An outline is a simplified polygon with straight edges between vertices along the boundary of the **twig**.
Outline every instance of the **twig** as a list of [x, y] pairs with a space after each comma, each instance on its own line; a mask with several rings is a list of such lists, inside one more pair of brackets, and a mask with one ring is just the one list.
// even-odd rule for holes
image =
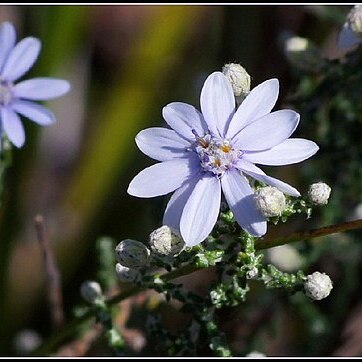
[[40, 246], [42, 248], [47, 281], [47, 286], [49, 306], [52, 325], [54, 330], [58, 330], [62, 328], [64, 324], [64, 318], [63, 303], [61, 285], [61, 276], [55, 261], [51, 246], [47, 238], [45, 230], [44, 219], [42, 215], [37, 215], [34, 219], [35, 228]]
[[319, 228], [315, 229], [297, 232], [283, 238], [271, 239], [262, 239], [257, 241], [255, 245], [256, 250], [261, 250], [281, 245], [290, 243], [329, 235], [341, 232], [362, 228], [362, 218], [357, 220], [351, 221]]

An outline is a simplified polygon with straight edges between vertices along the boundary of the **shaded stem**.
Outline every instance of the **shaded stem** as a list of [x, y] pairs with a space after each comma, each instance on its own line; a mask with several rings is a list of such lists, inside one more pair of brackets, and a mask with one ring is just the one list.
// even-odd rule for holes
[[362, 228], [362, 219], [356, 220], [342, 223], [304, 231], [297, 232], [285, 237], [270, 239], [261, 239], [256, 242], [255, 246], [256, 250], [262, 250], [277, 246], [299, 241], [325, 236], [341, 232]]

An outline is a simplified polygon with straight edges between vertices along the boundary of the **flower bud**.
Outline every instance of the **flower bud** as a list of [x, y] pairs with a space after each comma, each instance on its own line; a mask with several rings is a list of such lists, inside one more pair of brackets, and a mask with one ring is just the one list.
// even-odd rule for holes
[[81, 286], [80, 290], [81, 296], [82, 294], [83, 299], [90, 303], [94, 303], [97, 299], [102, 298], [102, 291], [101, 287], [99, 283], [94, 281], [84, 281]]
[[330, 185], [329, 187], [326, 183], [320, 182], [310, 185], [308, 192], [308, 196], [311, 202], [316, 205], [324, 205], [328, 203], [328, 200], [330, 196], [331, 190]]
[[318, 71], [323, 64], [323, 60], [321, 56], [320, 52], [316, 45], [308, 39], [296, 36], [290, 36], [285, 40], [284, 49], [285, 53], [288, 60], [292, 65], [299, 69], [309, 71]]
[[320, 300], [327, 297], [330, 293], [333, 287], [332, 282], [329, 276], [324, 273], [316, 272], [312, 274], [307, 276], [307, 279], [304, 285], [305, 292], [307, 296], [314, 300]]
[[261, 211], [264, 216], [267, 217], [280, 216], [286, 208], [286, 202], [284, 194], [276, 188], [271, 186], [267, 186], [259, 189], [255, 194], [255, 199], [257, 208]]
[[117, 245], [115, 250], [116, 254], [116, 258], [118, 262], [127, 267], [132, 268], [140, 268], [147, 265], [149, 260], [150, 252], [148, 248], [142, 243], [138, 241], [130, 239], [127, 239], [122, 241]]
[[240, 64], [230, 63], [229, 64], [225, 64], [223, 68], [222, 67], [222, 72], [227, 78], [230, 81], [235, 97], [241, 97], [239, 96], [245, 97], [250, 91], [250, 86], [251, 80], [250, 76], [245, 69]]
[[165, 225], [153, 231], [150, 235], [149, 241], [151, 249], [155, 253], [161, 255], [167, 256], [171, 256], [179, 254], [185, 247], [185, 243], [180, 234], [175, 230], [166, 225]]
[[130, 282], [128, 283], [140, 281], [141, 277], [141, 275], [139, 271], [135, 269], [129, 268], [124, 266], [119, 263], [117, 263], [115, 268], [118, 279], [123, 282]]

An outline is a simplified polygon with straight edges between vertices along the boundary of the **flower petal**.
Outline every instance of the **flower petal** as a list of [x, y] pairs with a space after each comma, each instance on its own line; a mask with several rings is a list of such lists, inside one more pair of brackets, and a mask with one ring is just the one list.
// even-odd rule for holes
[[1, 107], [1, 120], [3, 128], [7, 136], [12, 143], [18, 148], [22, 147], [25, 141], [25, 135], [24, 128], [19, 116], [15, 112], [10, 109], [5, 107]]
[[347, 23], [345, 23], [338, 37], [338, 46], [342, 49], [346, 49], [361, 43], [361, 39], [351, 30]]
[[200, 101], [202, 113], [210, 131], [215, 135], [224, 136], [231, 118], [235, 110], [235, 99], [231, 84], [221, 72], [213, 72], [206, 80], [203, 86], [201, 93]]
[[192, 178], [188, 181], [184, 183], [181, 187], [174, 192], [168, 203], [164, 214], [163, 221], [163, 225], [167, 225], [167, 226], [171, 227], [180, 232], [180, 221], [184, 207], [191, 194], [194, 189], [196, 184], [200, 179], [201, 174]]
[[298, 197], [300, 196], [300, 193], [293, 187], [284, 182], [270, 176], [268, 176], [259, 168], [253, 164], [248, 161], [244, 160], [240, 160], [237, 165], [240, 170], [245, 173], [249, 175], [253, 178], [257, 180], [265, 183], [269, 185], [277, 188], [284, 193], [291, 196]]
[[15, 112], [19, 113], [25, 117], [38, 124], [44, 126], [52, 124], [56, 122], [54, 114], [44, 107], [35, 103], [21, 100], [17, 100], [11, 103], [11, 107]]
[[0, 50], [1, 48], [0, 55], [0, 72], [2, 68], [4, 63], [12, 48], [14, 47], [16, 39], [16, 34], [14, 26], [9, 22], [5, 22], [1, 25], [0, 30]]
[[277, 100], [279, 93], [279, 80], [274, 78], [263, 82], [253, 89], [243, 101], [237, 110], [230, 123], [226, 136], [228, 138], [232, 138], [241, 130], [249, 124], [261, 117], [269, 113], [273, 108]]
[[236, 137], [233, 145], [242, 150], [249, 151], [254, 151], [265, 150], [275, 146], [286, 140], [294, 131], [298, 125], [300, 116], [295, 111], [289, 110], [280, 110], [266, 115], [260, 118], [243, 129]]
[[32, 67], [38, 56], [40, 51], [41, 45], [40, 41], [38, 39], [31, 37], [27, 37], [20, 41], [11, 51], [5, 63], [1, 74], [2, 78], [8, 81], [15, 81], [28, 71]]
[[304, 139], [300, 139], [296, 138], [294, 139], [290, 138], [268, 150], [256, 152], [246, 152], [243, 156], [244, 159], [254, 163], [273, 166], [286, 165], [297, 163], [302, 161], [310, 157], [316, 153], [319, 148], [317, 144], [312, 141]]
[[206, 123], [201, 113], [197, 109], [190, 105], [185, 103], [179, 102], [173, 102], [164, 107], [162, 113], [163, 117], [170, 127], [183, 137], [188, 140], [195, 139], [195, 135], [193, 134], [192, 130], [196, 131], [198, 135], [202, 136], [208, 132], [208, 128]]
[[257, 208], [255, 203], [253, 190], [250, 186], [246, 178], [240, 174], [237, 170], [233, 169], [225, 173], [221, 180], [222, 189], [226, 200], [238, 224], [246, 231], [252, 235], [259, 237], [265, 234], [267, 230], [267, 223], [265, 218]]
[[167, 194], [178, 188], [194, 174], [199, 171], [199, 160], [196, 155], [190, 154], [191, 157], [167, 161], [153, 165], [143, 170], [137, 175], [133, 179], [130, 184], [127, 191], [130, 195], [148, 198]]
[[135, 139], [136, 143], [138, 147], [143, 153], [152, 158], [159, 161], [166, 161], [177, 158], [186, 157], [186, 149], [190, 146], [190, 142], [182, 138], [174, 131], [166, 128], [155, 127], [143, 130], [138, 133]]
[[47, 100], [55, 98], [63, 95], [70, 90], [70, 85], [68, 81], [58, 79], [50, 78], [34, 78], [19, 83], [14, 86], [13, 91], [14, 96], [31, 100]]
[[221, 187], [220, 182], [216, 177], [209, 175], [204, 175], [197, 183], [187, 201], [183, 210], [180, 222], [180, 232], [187, 246], [193, 246], [202, 242], [211, 232], [217, 220], [220, 211], [221, 193]]

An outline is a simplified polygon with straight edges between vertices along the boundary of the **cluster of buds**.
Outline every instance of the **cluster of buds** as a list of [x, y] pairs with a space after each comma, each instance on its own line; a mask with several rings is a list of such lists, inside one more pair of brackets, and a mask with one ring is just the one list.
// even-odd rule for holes
[[141, 280], [141, 270], [149, 266], [152, 259], [151, 251], [156, 257], [168, 257], [178, 255], [185, 247], [185, 243], [178, 232], [168, 226], [164, 225], [151, 233], [149, 237], [149, 243], [151, 250], [144, 244], [138, 240], [127, 239], [120, 242], [115, 249], [116, 257], [118, 262], [116, 265], [116, 273], [120, 281], [125, 282], [137, 282]]
[[125, 239], [117, 245], [115, 250], [117, 263], [116, 266], [116, 273], [120, 281], [125, 282], [134, 282], [139, 281], [141, 276], [140, 269], [149, 265], [150, 255], [150, 251], [142, 242], [135, 240], [129, 239]]

